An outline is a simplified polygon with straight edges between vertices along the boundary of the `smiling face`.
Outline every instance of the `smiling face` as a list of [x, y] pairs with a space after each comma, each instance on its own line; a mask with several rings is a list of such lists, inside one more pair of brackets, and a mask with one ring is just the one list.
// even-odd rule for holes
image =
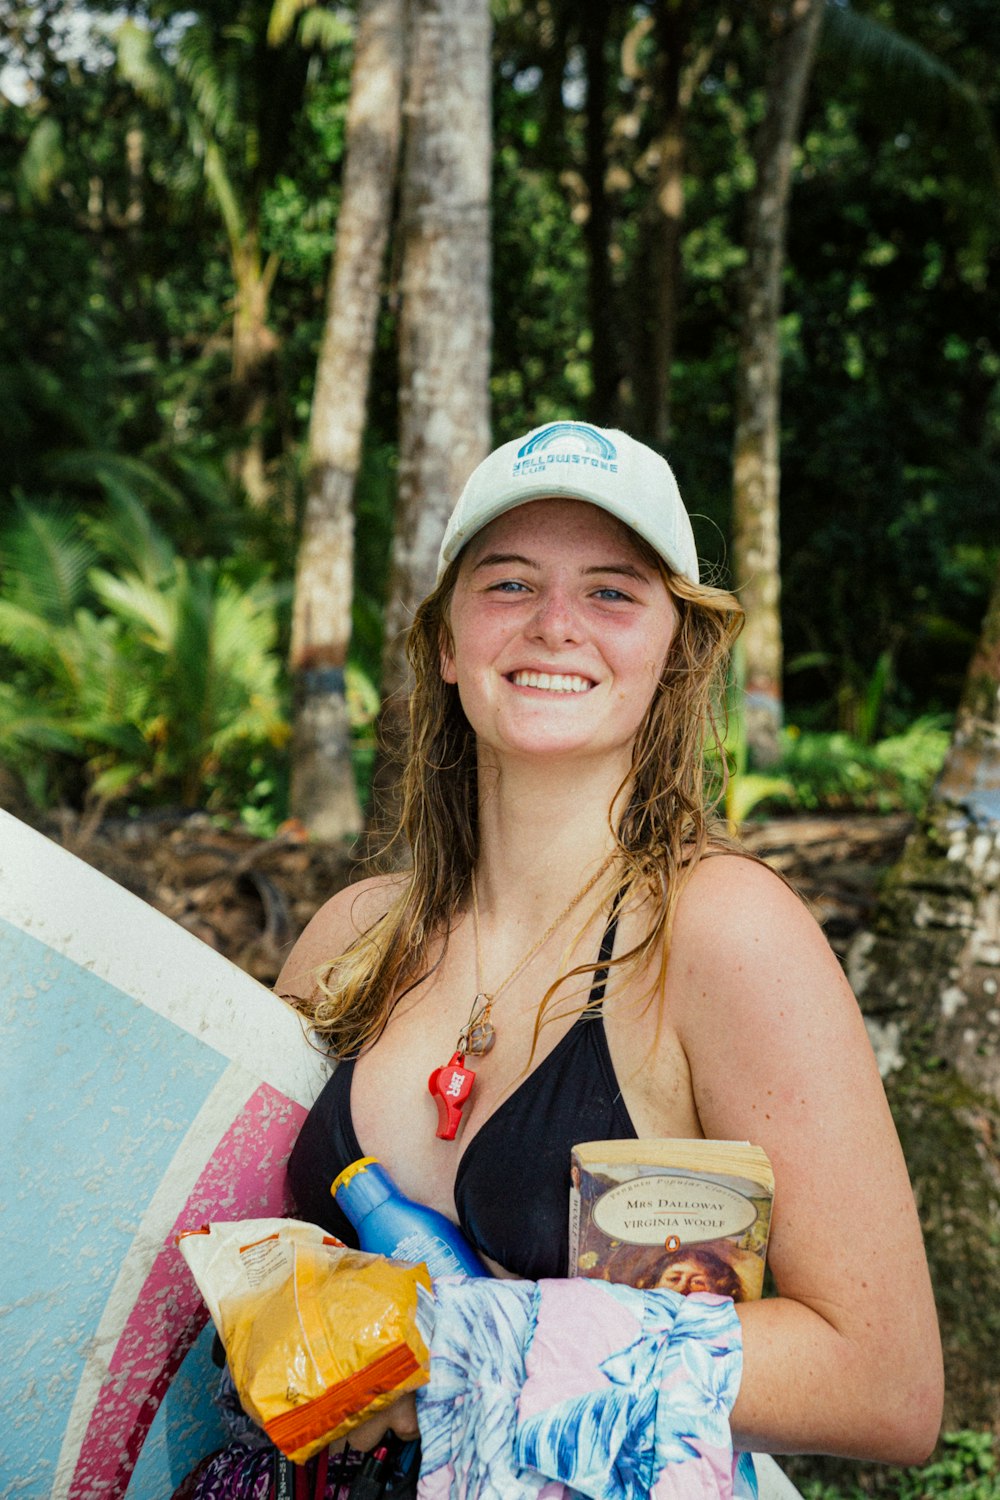
[[497, 519], [470, 541], [463, 555], [450, 609], [451, 646], [442, 653], [441, 674], [447, 682], [457, 684], [462, 706], [481, 746], [513, 755], [614, 754], [627, 772], [633, 741], [659, 681], [676, 622], [676, 611], [660, 572], [623, 524], [589, 503], [554, 498], [527, 503]]

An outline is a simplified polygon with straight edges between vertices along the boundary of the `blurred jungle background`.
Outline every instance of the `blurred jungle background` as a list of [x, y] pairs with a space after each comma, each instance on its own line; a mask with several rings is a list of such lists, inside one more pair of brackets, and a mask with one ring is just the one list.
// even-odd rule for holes
[[443, 522], [463, 480], [492, 443], [566, 415], [626, 428], [670, 457], [692, 515], [706, 576], [737, 588], [749, 614], [731, 678], [723, 816], [810, 897], [861, 998], [899, 1122], [927, 1234], [948, 1354], [947, 1433], [931, 1466], [904, 1473], [797, 1461], [790, 1468], [808, 1495], [1000, 1496], [1000, 1067], [1000, 14], [993, 0], [741, 0], [737, 3], [601, 0], [212, 0], [196, 5], [0, 1], [0, 804], [62, 840], [267, 980], [309, 915], [377, 843], [396, 796], [392, 744], [406, 705], [401, 632], [432, 578]]

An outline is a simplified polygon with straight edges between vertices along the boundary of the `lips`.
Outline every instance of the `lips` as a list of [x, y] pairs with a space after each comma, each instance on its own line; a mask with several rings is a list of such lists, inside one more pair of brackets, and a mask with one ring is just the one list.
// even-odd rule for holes
[[591, 679], [575, 674], [559, 674], [528, 670], [519, 670], [510, 674], [509, 679], [515, 686], [539, 689], [544, 691], [571, 694], [587, 693], [595, 684]]

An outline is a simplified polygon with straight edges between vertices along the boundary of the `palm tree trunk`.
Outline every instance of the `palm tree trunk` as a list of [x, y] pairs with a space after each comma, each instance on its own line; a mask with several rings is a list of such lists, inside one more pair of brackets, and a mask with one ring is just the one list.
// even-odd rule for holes
[[402, 639], [416, 605], [433, 588], [439, 546], [445, 523], [464, 481], [489, 446], [490, 290], [490, 21], [488, 0], [414, 0], [407, 142], [403, 189], [400, 339], [400, 471], [383, 673], [384, 697], [404, 688], [407, 681]]
[[291, 810], [317, 838], [334, 839], [359, 833], [362, 820], [353, 774], [344, 671], [351, 632], [354, 538], [354, 494], [360, 462], [386, 247], [389, 236], [401, 133], [406, 0], [362, 0], [359, 10], [348, 117], [343, 194], [310, 422], [305, 513], [297, 563], [290, 660], [295, 695]]
[[[400, 339], [400, 448], [399, 489], [386, 620], [380, 729], [383, 745], [405, 713], [406, 688], [405, 633], [417, 603], [433, 588], [438, 550], [448, 515], [467, 476], [489, 448], [490, 293], [491, 26], [488, 0], [411, 0], [410, 65], [403, 186]], [[379, 824], [393, 820], [397, 771], [384, 755], [375, 774], [376, 819]]]
[[649, 301], [652, 317], [648, 333], [649, 359], [645, 364], [648, 410], [643, 427], [651, 442], [661, 448], [667, 447], [671, 434], [671, 410], [672, 378], [680, 300], [681, 253], [684, 207], [685, 120], [683, 111], [679, 108], [673, 111], [658, 139], [657, 181], [646, 223], [651, 242], [648, 247], [649, 277], [644, 295]]
[[611, 211], [606, 185], [607, 114], [609, 85], [607, 49], [610, 18], [610, 0], [584, 0], [581, 13], [581, 31], [585, 60], [587, 91], [585, 117], [585, 177], [587, 188], [587, 215], [583, 230], [587, 252], [588, 319], [591, 331], [591, 416], [600, 423], [615, 422], [619, 383], [618, 353], [615, 335], [614, 289], [611, 271]]
[[1000, 1217], [1000, 694], [1000, 570], [967, 677], [948, 754], [923, 819], [911, 835], [879, 903], [871, 929], [853, 940], [846, 963], [883, 1067], [921, 1209], [944, 1334], [948, 1398], [946, 1425], [987, 1426], [1000, 1421], [1000, 1377], [995, 1356], [1000, 1333], [1000, 1304], [991, 1292], [1000, 1274], [996, 1226]]
[[772, 43], [766, 107], [755, 150], [757, 179], [748, 204], [746, 235], [747, 259], [742, 284], [736, 400], [733, 490], [733, 568], [747, 615], [742, 641], [746, 670], [745, 705], [747, 740], [752, 764], [772, 765], [779, 755], [778, 733], [782, 717], [782, 651], [779, 560], [780, 318], [792, 157], [823, 16], [824, 0], [790, 0], [767, 8], [775, 38]]
[[684, 225], [688, 119], [692, 103], [721, 42], [729, 35], [732, 24], [728, 6], [723, 6], [708, 41], [696, 45], [692, 36], [699, 11], [698, 4], [685, 3], [655, 8], [657, 63], [654, 86], [659, 119], [652, 151], [656, 165], [655, 182], [641, 219], [641, 269], [634, 286], [640, 310], [636, 319], [638, 359], [633, 376], [638, 433], [661, 450], [671, 442], [672, 379], [682, 295], [682, 245]]
[[232, 401], [235, 424], [242, 433], [241, 445], [231, 459], [230, 471], [254, 507], [262, 509], [271, 497], [271, 484], [266, 472], [263, 429], [268, 403], [267, 386], [268, 370], [279, 342], [268, 322], [269, 300], [278, 266], [277, 258], [271, 255], [263, 265], [257, 231], [248, 229], [238, 244], [232, 247], [232, 265], [235, 287], [232, 345]]
[[[880, 904], [875, 936], [857, 940], [853, 952], [861, 991], [871, 996], [866, 1008], [879, 1016], [898, 1052], [899, 1025], [933, 1024], [932, 1050], [953, 1060], [969, 1084], [990, 1090], [1000, 1105], [1000, 1013], [997, 1009], [997, 976], [1000, 969], [1000, 571], [966, 680], [948, 753], [921, 824], [912, 835]], [[985, 1032], [990, 1046], [982, 1047]]]

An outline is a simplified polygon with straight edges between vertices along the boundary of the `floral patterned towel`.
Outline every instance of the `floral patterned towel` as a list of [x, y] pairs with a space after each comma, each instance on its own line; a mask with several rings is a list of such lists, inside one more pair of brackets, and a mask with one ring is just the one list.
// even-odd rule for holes
[[416, 1393], [423, 1450], [417, 1500], [718, 1500], [754, 1500], [758, 1492], [751, 1459], [733, 1453], [728, 1419], [742, 1375], [742, 1333], [731, 1300], [703, 1294], [684, 1296], [667, 1290], [644, 1291], [594, 1280], [524, 1282], [456, 1279], [435, 1282], [430, 1383]]

